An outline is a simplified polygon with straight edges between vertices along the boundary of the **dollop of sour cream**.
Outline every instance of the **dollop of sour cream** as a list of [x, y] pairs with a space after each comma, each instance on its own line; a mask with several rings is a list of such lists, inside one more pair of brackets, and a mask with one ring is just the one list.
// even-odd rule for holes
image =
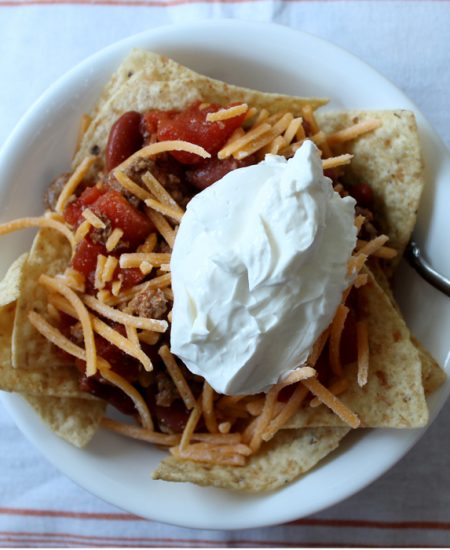
[[342, 198], [333, 190], [330, 179], [324, 176], [319, 151], [311, 141], [306, 141], [290, 160], [270, 154], [259, 164], [233, 171], [191, 199], [179, 228], [171, 259], [172, 286], [174, 294], [171, 335], [171, 349], [186, 365], [190, 371], [203, 377], [217, 392], [230, 395], [253, 394], [263, 391], [305, 362], [315, 341], [332, 320], [350, 279], [347, 273], [347, 264], [356, 243], [354, 216], [355, 201], [350, 197]]

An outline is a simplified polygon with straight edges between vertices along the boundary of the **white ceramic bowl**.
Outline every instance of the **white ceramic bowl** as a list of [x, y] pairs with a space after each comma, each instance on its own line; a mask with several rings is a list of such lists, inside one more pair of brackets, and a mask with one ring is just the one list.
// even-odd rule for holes
[[[215, 20], [160, 28], [134, 36], [101, 51], [76, 67], [50, 88], [23, 118], [4, 147], [0, 159], [0, 215], [3, 221], [20, 216], [41, 213], [43, 191], [54, 176], [68, 169], [75, 144], [80, 117], [94, 105], [102, 87], [118, 64], [133, 47], [142, 47], [167, 55], [199, 72], [230, 82], [262, 90], [310, 96], [330, 97], [330, 108], [412, 109], [416, 112], [427, 168], [427, 192], [420, 209], [416, 237], [437, 269], [450, 275], [450, 248], [444, 245], [444, 236], [449, 227], [445, 205], [450, 204], [450, 187], [443, 184], [450, 179], [450, 160], [442, 143], [410, 100], [388, 81], [354, 56], [318, 38], [280, 26], [227, 20]], [[151, 480], [150, 472], [165, 454], [147, 445], [100, 431], [86, 450], [75, 449], [52, 434], [20, 397], [3, 394], [3, 400], [20, 429], [41, 452], [66, 475], [96, 495], [130, 512], [150, 519], [196, 528], [237, 529], [275, 524], [311, 514], [338, 502], [364, 487], [382, 474], [404, 455], [425, 431], [367, 430], [351, 436], [338, 451], [303, 478], [276, 492], [254, 496], [207, 488]], [[410, 327], [442, 364], [447, 360], [450, 325], [450, 302], [423, 282], [406, 266], [401, 267], [398, 297]], [[3, 270], [31, 244], [32, 233], [10, 235], [2, 240], [1, 266]], [[429, 400], [433, 417], [442, 405], [449, 389], [448, 384]]]

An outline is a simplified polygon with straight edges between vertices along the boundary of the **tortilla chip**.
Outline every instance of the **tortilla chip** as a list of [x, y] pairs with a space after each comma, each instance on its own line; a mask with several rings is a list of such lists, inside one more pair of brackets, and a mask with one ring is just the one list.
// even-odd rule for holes
[[12, 327], [13, 327], [15, 312], [15, 303], [12, 303], [0, 308], [0, 368], [5, 369], [12, 369], [11, 348]]
[[435, 391], [446, 381], [447, 375], [446, 373], [433, 357], [413, 335], [410, 340], [418, 350], [422, 367], [422, 381], [425, 392], [427, 396]]
[[24, 263], [28, 257], [28, 253], [24, 253], [12, 263], [3, 279], [0, 283], [0, 308], [1, 308], [16, 301], [19, 295], [19, 283]]
[[[16, 307], [16, 302], [0, 307], [0, 389], [6, 391], [13, 391], [38, 396], [49, 396], [76, 397], [91, 401], [98, 401], [95, 397], [79, 389], [78, 373], [74, 366], [65, 364], [60, 366], [56, 369], [37, 367], [33, 364], [28, 365], [24, 368], [14, 368], [12, 360], [12, 338]], [[13, 281], [12, 287], [17, 288], [16, 281], [21, 278], [22, 272], [25, 268], [24, 257], [20, 257], [21, 266], [20, 270], [17, 262], [9, 270], [7, 276], [10, 282]], [[35, 330], [28, 342], [24, 340], [23, 347], [27, 347], [26, 342], [34, 346], [34, 340], [39, 335]], [[2, 286], [7, 289], [5, 293], [0, 295], [0, 300], [7, 294], [11, 295], [6, 284]], [[14, 282], [12, 275], [14, 270]]]
[[171, 456], [163, 460], [153, 474], [154, 479], [183, 482], [190, 482], [205, 486], [213, 486], [221, 488], [257, 492], [273, 490], [284, 486], [310, 470], [321, 460], [337, 448], [342, 438], [348, 433], [349, 429], [345, 428], [312, 428], [314, 429], [288, 430], [281, 431], [269, 442], [265, 444], [257, 455], [250, 457], [247, 465], [240, 467], [210, 465], [178, 460]]
[[232, 102], [246, 102], [255, 107], [268, 109], [271, 113], [287, 110], [299, 114], [302, 106], [309, 104], [316, 108], [327, 103], [324, 99], [294, 97], [279, 94], [265, 93], [224, 83], [199, 74], [163, 56], [141, 50], [135, 50], [123, 62], [104, 89], [99, 103], [93, 112], [93, 119], [83, 139], [73, 162], [75, 168], [90, 152], [93, 146], [97, 146], [100, 152], [104, 151], [111, 126], [124, 112], [133, 110], [142, 112], [149, 109], [183, 109], [197, 100], [224, 104]]
[[[418, 350], [422, 368], [422, 381], [424, 388], [425, 394], [429, 395], [439, 388], [445, 381], [447, 377], [446, 373], [431, 355], [414, 336], [411, 336], [411, 341]], [[372, 261], [370, 266], [371, 271], [377, 282], [389, 298], [392, 304], [400, 314], [400, 310], [394, 296], [387, 277], [377, 261]]]
[[47, 396], [74, 397], [89, 400], [96, 400], [96, 398], [90, 394], [79, 389], [79, 382], [74, 367], [61, 367], [57, 369], [50, 369], [46, 370], [29, 368], [23, 369], [15, 369], [14, 367], [0, 364], [0, 390], [15, 392], [38, 396]]
[[84, 447], [92, 438], [95, 434], [105, 410], [106, 404], [101, 401], [91, 401], [84, 399], [73, 399], [53, 397], [41, 397], [25, 395], [25, 397], [28, 402], [40, 416], [43, 421], [59, 436], [67, 441], [77, 447]]
[[[79, 389], [78, 376], [75, 368], [64, 366], [57, 369], [36, 369], [32, 367], [25, 369], [17, 369], [13, 367], [12, 362], [11, 345], [16, 306], [14, 301], [0, 307], [0, 389], [25, 394], [27, 400], [56, 434], [78, 447], [86, 445], [94, 435], [106, 408], [107, 404], [84, 392]], [[9, 301], [15, 293], [10, 290], [19, 288], [19, 282], [25, 269], [25, 254], [12, 265], [5, 278], [0, 285], [0, 302]], [[77, 399], [70, 399], [69, 396], [82, 397]]]
[[412, 233], [416, 220], [416, 215], [425, 182], [418, 134], [414, 113], [400, 109], [399, 111], [354, 111], [317, 113], [317, 118], [322, 129], [328, 133], [339, 130], [366, 119], [378, 119], [382, 124], [379, 128], [341, 146], [342, 151], [354, 154], [349, 170], [349, 180], [354, 183], [366, 182], [373, 188], [375, 200], [374, 214], [382, 232], [390, 237], [389, 245], [398, 251], [397, 257], [389, 263], [388, 273], [392, 274], [394, 267], [398, 264]]
[[[52, 229], [41, 229], [37, 235], [23, 269], [19, 285], [20, 294], [18, 300], [12, 340], [12, 351], [13, 367], [20, 369], [31, 368], [44, 371], [67, 366], [67, 362], [51, 343], [37, 332], [28, 320], [29, 311], [34, 310], [48, 319], [47, 304], [47, 294], [45, 289], [37, 283], [40, 275], [45, 273], [51, 276], [64, 272], [70, 261], [71, 249], [66, 239], [58, 232]], [[74, 377], [78, 376], [74, 368]]]
[[[428, 418], [428, 411], [422, 383], [422, 365], [418, 350], [411, 341], [409, 331], [403, 319], [370, 273], [369, 282], [363, 289], [368, 323], [370, 357], [369, 362], [369, 381], [362, 389], [357, 383], [357, 365], [346, 366], [344, 375], [349, 381], [349, 389], [339, 398], [360, 417], [362, 427], [416, 428], [426, 425]], [[339, 426], [344, 424], [328, 407], [321, 405], [316, 408], [307, 406], [298, 411], [287, 424], [285, 428], [297, 428], [311, 426]]]

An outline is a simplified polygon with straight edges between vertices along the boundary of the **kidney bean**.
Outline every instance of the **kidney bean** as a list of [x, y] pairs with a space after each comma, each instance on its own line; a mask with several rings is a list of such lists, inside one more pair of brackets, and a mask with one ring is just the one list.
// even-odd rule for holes
[[141, 115], [137, 112], [131, 111], [123, 114], [113, 125], [110, 131], [108, 141], [106, 148], [106, 167], [109, 172], [131, 155], [142, 147], [143, 143], [143, 138], [140, 131]]

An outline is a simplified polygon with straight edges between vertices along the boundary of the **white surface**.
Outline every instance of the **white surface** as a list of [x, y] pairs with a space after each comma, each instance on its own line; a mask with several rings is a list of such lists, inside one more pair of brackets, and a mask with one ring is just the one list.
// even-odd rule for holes
[[[333, 107], [414, 108], [407, 98], [392, 85], [355, 58], [315, 38], [278, 27], [261, 28], [251, 24], [239, 28], [237, 21], [204, 25], [166, 28], [131, 39], [102, 53], [73, 71], [60, 83], [53, 87], [16, 130], [3, 152], [1, 172], [5, 177], [2, 183], [3, 215], [8, 211], [8, 218], [40, 211], [39, 196], [50, 178], [68, 165], [75, 138], [74, 132], [81, 114], [94, 100], [101, 86], [120, 59], [132, 45], [146, 46], [169, 55], [199, 71], [237, 83], [271, 90], [331, 96]], [[127, 442], [111, 434], [99, 433], [87, 451], [73, 449], [50, 434], [17, 398], [8, 396], [5, 400], [23, 431], [62, 471], [103, 498], [133, 512], [162, 521], [195, 527], [236, 528], [272, 524], [312, 513], [345, 497], [374, 479], [401, 457], [420, 435], [421, 431], [372, 431], [351, 440], [346, 449], [298, 482], [273, 494], [258, 497], [246, 496], [185, 485], [174, 485], [148, 480], [149, 471], [161, 455], [140, 444]], [[421, 208], [417, 233], [420, 241], [426, 242], [431, 260], [439, 267], [449, 270], [450, 257], [438, 241], [448, 227], [445, 212], [449, 190], [442, 182], [449, 178], [449, 161], [444, 148], [423, 117], [416, 110], [425, 153], [429, 162], [429, 175], [434, 175], [439, 195], [431, 210]], [[449, 350], [445, 332], [450, 326], [450, 305], [408, 271], [402, 279], [402, 296], [408, 319], [418, 336], [443, 363]], [[9, 238], [2, 259], [4, 268], [29, 242], [22, 235]], [[423, 310], [433, 311], [434, 331], [423, 320]], [[299, 52], [294, 72], [288, 54], [294, 49]], [[431, 400], [435, 412], [444, 396], [442, 391]], [[348, 86], [344, 77], [351, 77], [352, 87]], [[31, 180], [35, 186], [30, 193]]]

